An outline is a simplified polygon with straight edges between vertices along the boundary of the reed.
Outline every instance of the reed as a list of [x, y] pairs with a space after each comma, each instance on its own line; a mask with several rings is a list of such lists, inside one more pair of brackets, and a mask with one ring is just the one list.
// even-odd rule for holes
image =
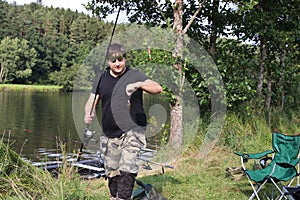
[[[3, 141], [4, 136], [0, 141], [0, 160], [1, 158], [0, 167], [0, 199], [28, 199], [32, 200], [39, 199], [59, 199], [63, 200], [68, 199], [72, 200], [75, 199], [91, 199], [91, 196], [85, 192], [85, 183], [81, 181], [80, 177], [74, 168], [68, 166], [66, 160], [64, 160], [63, 164], [59, 170], [59, 176], [55, 177], [49, 173], [49, 172], [33, 166], [29, 162], [25, 161], [15, 152], [10, 147], [9, 141]], [[3, 131], [3, 135], [8, 134], [9, 139], [11, 131]], [[60, 147], [64, 150], [64, 144]]]
[[[51, 175], [39, 169], [34, 167], [27, 162], [22, 159], [17, 153], [10, 149], [10, 143], [4, 143], [3, 136], [0, 142], [0, 157], [1, 161], [0, 166], [0, 199], [8, 199], [12, 198], [25, 199], [37, 199], [45, 194], [49, 191], [53, 184], [49, 183], [52, 181]], [[8, 133], [10, 136], [10, 131], [8, 132], [4, 131], [3, 135]]]
[[62, 87], [61, 86], [47, 85], [32, 85], [14, 84], [0, 84], [0, 91], [18, 91], [35, 92], [56, 92], [61, 91]]

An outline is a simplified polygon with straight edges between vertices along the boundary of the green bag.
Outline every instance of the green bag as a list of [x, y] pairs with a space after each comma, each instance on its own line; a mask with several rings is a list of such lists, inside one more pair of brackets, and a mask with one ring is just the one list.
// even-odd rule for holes
[[144, 184], [142, 181], [136, 180], [136, 183], [140, 186], [135, 190], [133, 192], [132, 199], [135, 200], [168, 200], [162, 196], [162, 195], [157, 192], [151, 184]]

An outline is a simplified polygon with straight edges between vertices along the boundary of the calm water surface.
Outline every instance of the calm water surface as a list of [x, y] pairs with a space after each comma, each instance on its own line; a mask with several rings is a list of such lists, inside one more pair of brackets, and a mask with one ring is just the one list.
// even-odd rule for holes
[[[45, 92], [12, 92], [0, 91], [0, 129], [2, 138], [5, 143], [10, 143], [12, 148], [18, 153], [31, 160], [39, 160], [43, 154], [50, 156], [55, 156], [57, 152], [61, 149], [61, 142], [65, 143], [67, 152], [72, 153], [81, 146], [81, 139], [84, 129], [86, 126], [83, 122], [83, 112], [84, 104], [88, 97], [89, 93], [77, 93]], [[150, 106], [159, 102], [159, 105], [166, 104], [160, 100], [156, 100], [160, 97], [153, 97], [145, 100], [146, 112]], [[92, 127], [97, 131], [101, 131], [98, 126]], [[97, 140], [94, 144], [97, 145]]]

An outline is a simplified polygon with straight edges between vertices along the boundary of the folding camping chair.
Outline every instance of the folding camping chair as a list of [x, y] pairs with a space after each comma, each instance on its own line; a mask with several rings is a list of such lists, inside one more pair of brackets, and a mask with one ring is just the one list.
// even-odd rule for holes
[[[286, 194], [282, 188], [286, 187], [291, 185], [295, 177], [299, 175], [297, 171], [296, 166], [299, 161], [298, 157], [300, 144], [300, 136], [292, 135], [286, 135], [276, 132], [272, 132], [272, 146], [273, 150], [270, 150], [255, 154], [234, 153], [239, 156], [240, 156], [243, 169], [249, 181], [254, 192], [252, 194], [249, 199], [254, 199], [255, 197], [259, 200], [259, 192], [265, 190], [266, 183], [272, 183], [272, 189], [271, 196], [267, 196], [270, 194], [264, 193], [268, 200], [269, 198], [274, 199], [274, 186], [280, 193], [276, 199], [280, 199], [284, 198], [287, 199]], [[246, 169], [245, 164], [249, 159], [261, 159], [265, 157], [270, 154], [273, 154], [271, 162], [266, 166], [259, 169], [255, 169], [251, 170]], [[285, 182], [288, 185], [284, 185]]]

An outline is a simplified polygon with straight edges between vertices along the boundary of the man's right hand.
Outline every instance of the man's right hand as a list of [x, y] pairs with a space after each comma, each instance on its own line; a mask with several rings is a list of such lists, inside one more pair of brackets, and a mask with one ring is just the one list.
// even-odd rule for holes
[[94, 114], [90, 115], [89, 113], [87, 114], [86, 114], [84, 118], [84, 122], [87, 124], [91, 124], [95, 115]]

